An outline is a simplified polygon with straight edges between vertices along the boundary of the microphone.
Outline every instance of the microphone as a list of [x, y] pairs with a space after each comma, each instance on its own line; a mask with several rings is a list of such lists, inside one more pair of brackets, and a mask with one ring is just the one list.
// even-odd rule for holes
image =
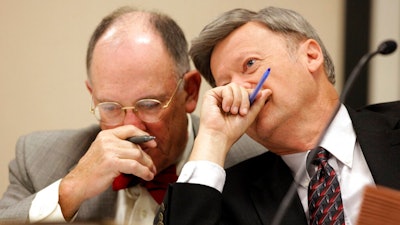
[[[335, 117], [340, 108], [342, 102], [346, 99], [347, 95], [355, 80], [359, 75], [361, 70], [367, 63], [373, 57], [378, 54], [386, 55], [392, 53], [396, 50], [397, 46], [396, 42], [392, 40], [388, 40], [383, 42], [379, 45], [378, 49], [371, 53], [365, 54], [360, 60], [349, 76], [348, 80], [347, 80], [340, 96], [340, 100], [335, 109], [329, 121], [319, 137], [316, 145], [313, 149], [319, 146], [329, 127], [331, 123]], [[272, 221], [271, 225], [279, 225], [281, 222], [293, 199], [297, 193], [298, 184], [297, 184], [294, 179], [288, 191], [284, 197]], [[305, 177], [307, 173], [307, 169], [310, 165], [312, 160], [307, 160], [306, 165], [300, 170], [304, 171], [300, 174], [301, 181]], [[310, 157], [314, 158], [317, 152], [318, 151], [310, 151]]]
[[395, 41], [391, 40], [388, 40], [380, 44], [377, 51], [382, 54], [385, 55], [393, 53], [396, 49], [397, 47], [397, 43]]
[[363, 56], [358, 63], [354, 68], [350, 74], [343, 88], [340, 99], [341, 99], [341, 102], [344, 102], [346, 98], [351, 87], [352, 87], [355, 80], [358, 76], [359, 75], [361, 70], [371, 58], [378, 54], [387, 55], [392, 53], [396, 50], [397, 46], [396, 42], [392, 40], [389, 40], [382, 42], [377, 49], [377, 50], [371, 53], [368, 53]]

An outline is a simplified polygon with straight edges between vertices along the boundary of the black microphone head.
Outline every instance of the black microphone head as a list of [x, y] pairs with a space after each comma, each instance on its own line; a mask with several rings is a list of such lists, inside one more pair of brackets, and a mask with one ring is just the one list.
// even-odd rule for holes
[[379, 46], [377, 52], [381, 54], [385, 55], [393, 53], [396, 49], [397, 47], [397, 43], [395, 41], [391, 40], [389, 40], [382, 42]]

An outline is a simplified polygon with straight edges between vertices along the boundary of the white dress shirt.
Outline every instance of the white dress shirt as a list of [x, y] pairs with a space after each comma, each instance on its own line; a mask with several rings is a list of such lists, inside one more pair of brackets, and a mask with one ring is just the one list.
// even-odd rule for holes
[[[362, 200], [363, 191], [366, 186], [375, 184], [359, 144], [357, 141], [350, 117], [345, 107], [342, 105], [339, 111], [329, 127], [325, 136], [319, 145], [329, 151], [332, 155], [328, 161], [335, 171], [337, 175], [341, 190], [346, 225], [355, 225], [357, 221], [358, 216]], [[308, 202], [307, 195], [308, 187], [311, 177], [307, 172], [305, 177], [301, 178], [300, 174], [304, 171], [308, 152], [294, 154], [281, 157], [290, 168], [295, 178], [295, 180], [299, 185], [297, 190], [307, 217], [308, 217]], [[316, 166], [314, 166], [314, 173], [316, 170]]]
[[[374, 181], [371, 174], [356, 138], [350, 117], [345, 107], [342, 105], [337, 113], [320, 145], [326, 149], [333, 155], [328, 162], [336, 171], [341, 188], [346, 225], [355, 225], [362, 200], [363, 189], [368, 185], [374, 185]], [[177, 182], [181, 182], [196, 183], [210, 186], [215, 188], [221, 192], [225, 181], [225, 174], [223, 168], [211, 162], [203, 161], [191, 161], [184, 166]], [[301, 178], [300, 174], [304, 173], [308, 152], [306, 152], [282, 156], [282, 158], [291, 170], [296, 181], [299, 185], [297, 191], [301, 200], [305, 212], [308, 217], [308, 206], [307, 193], [310, 177], [307, 172], [305, 177]], [[210, 178], [208, 174], [213, 174], [214, 176]], [[206, 174], [207, 176], [201, 175]]]
[[[147, 190], [139, 185], [118, 191], [117, 209], [115, 221], [116, 224], [153, 224], [154, 218], [159, 206], [157, 202], [155, 201]], [[66, 222], [64, 218], [59, 204], [58, 203], [60, 179], [37, 193], [31, 205], [29, 213], [29, 220], [31, 223], [44, 222]], [[177, 166], [177, 175], [178, 175], [189, 156], [193, 146], [194, 138], [191, 116], [187, 113], [188, 123], [188, 143], [187, 143], [183, 154], [179, 160]], [[79, 212], [79, 210], [72, 220], [72, 222]]]

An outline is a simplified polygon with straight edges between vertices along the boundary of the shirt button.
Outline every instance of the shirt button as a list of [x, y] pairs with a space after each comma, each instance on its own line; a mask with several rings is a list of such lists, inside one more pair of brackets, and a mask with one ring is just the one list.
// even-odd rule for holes
[[141, 211], [141, 216], [142, 218], [146, 218], [148, 214], [147, 212], [148, 211], [144, 209], [142, 210]]

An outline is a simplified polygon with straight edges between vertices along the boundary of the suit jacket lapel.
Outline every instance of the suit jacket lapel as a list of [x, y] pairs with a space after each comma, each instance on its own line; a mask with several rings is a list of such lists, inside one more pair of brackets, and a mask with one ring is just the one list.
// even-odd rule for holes
[[354, 128], [363, 153], [373, 177], [376, 184], [398, 189], [400, 189], [400, 167], [398, 164], [400, 161], [400, 124], [398, 119], [394, 117], [386, 117], [381, 114], [379, 114], [369, 111], [364, 111], [358, 112], [348, 109], [349, 113], [352, 119]]
[[[260, 179], [254, 181], [251, 186], [251, 197], [259, 217], [264, 225], [270, 224], [275, 216], [283, 198], [285, 197], [293, 181], [292, 175], [290, 170], [279, 156], [269, 153], [270, 157], [274, 157], [274, 160], [269, 168], [267, 164], [264, 171], [259, 172], [264, 174], [258, 178]], [[306, 217], [296, 190], [296, 192], [289, 207], [285, 213], [281, 225], [303, 224], [307, 224]]]

